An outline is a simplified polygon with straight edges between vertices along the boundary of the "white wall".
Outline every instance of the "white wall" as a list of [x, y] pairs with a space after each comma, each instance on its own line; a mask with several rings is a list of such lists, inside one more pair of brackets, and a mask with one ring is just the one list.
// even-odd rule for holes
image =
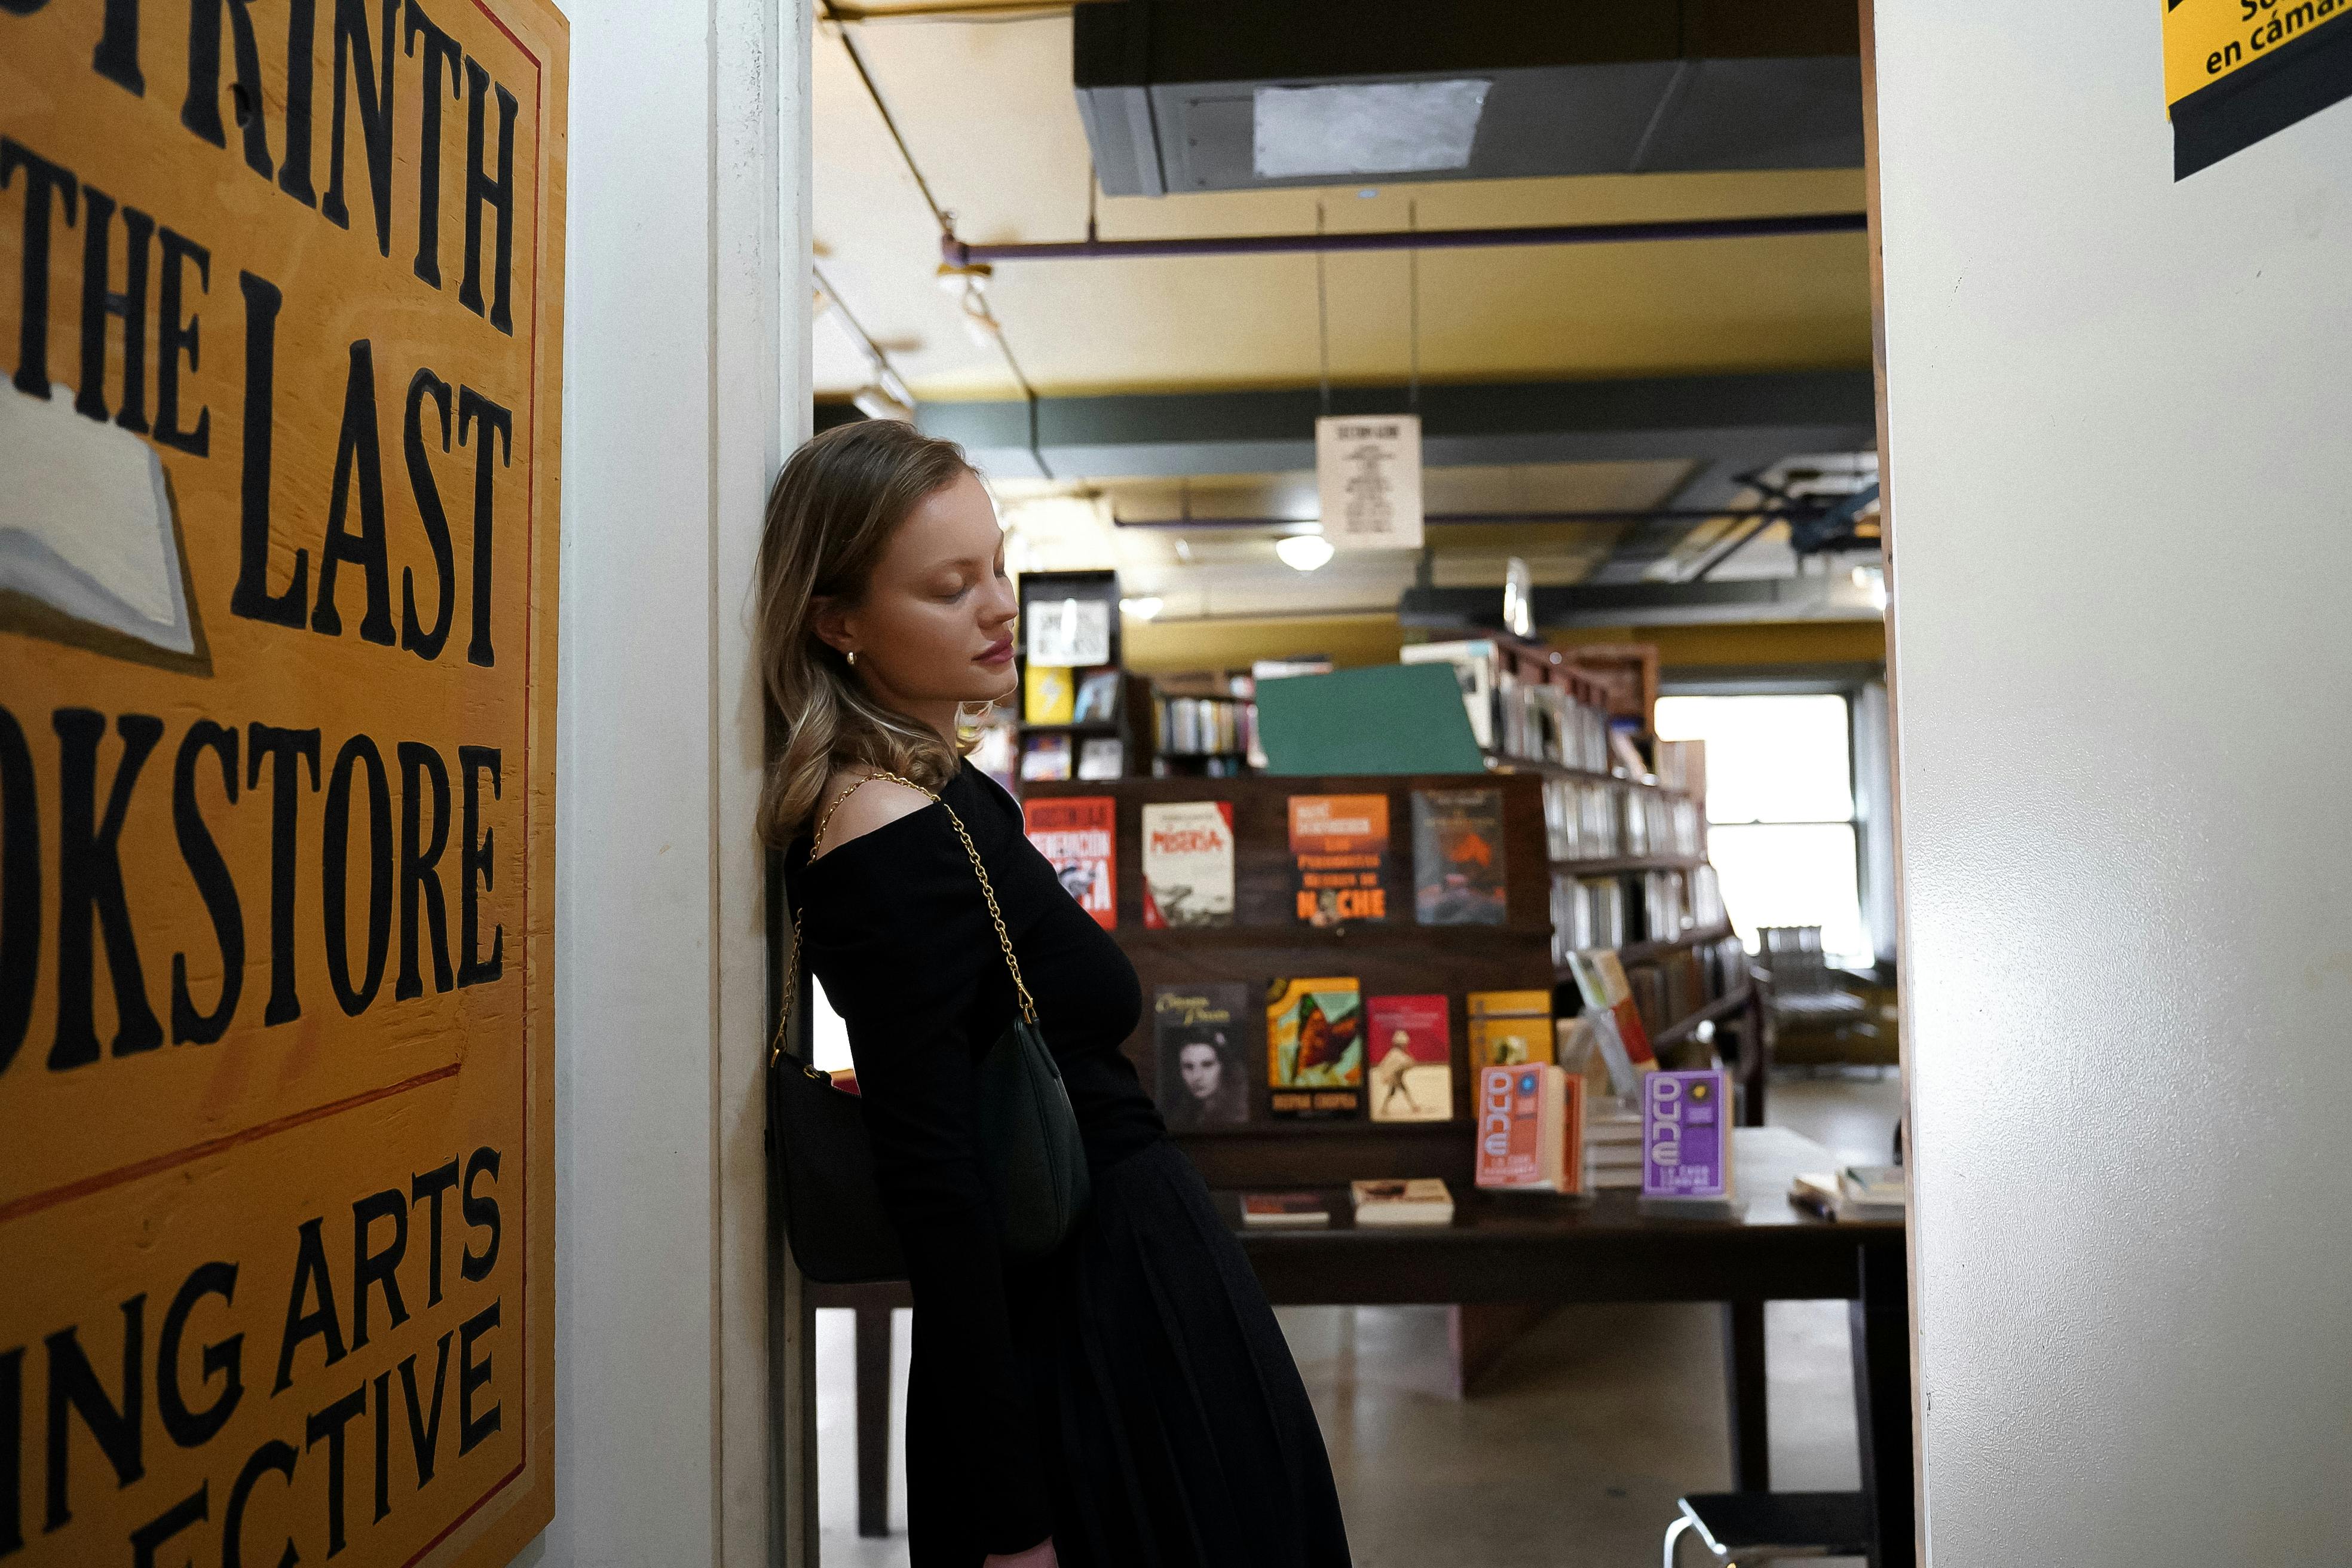
[[664, 1568], [784, 1560], [772, 1524], [759, 1069], [765, 1008], [761, 863], [750, 825], [759, 773], [759, 701], [748, 670], [747, 599], [766, 482], [806, 421], [805, 5], [722, 0], [695, 6], [572, 0], [571, 48], [558, 791], [557, 1033], [557, 1519], [520, 1563]]
[[2340, 105], [2179, 184], [2172, 180], [2156, 0], [1875, 0], [1895, 596], [1892, 627], [1906, 939], [1926, 1535], [1935, 1564], [2294, 1565], [2352, 1563], [2352, 1251], [2341, 1238], [2352, 1201], [2352, 835], [2345, 831], [2352, 786], [2352, 105]]

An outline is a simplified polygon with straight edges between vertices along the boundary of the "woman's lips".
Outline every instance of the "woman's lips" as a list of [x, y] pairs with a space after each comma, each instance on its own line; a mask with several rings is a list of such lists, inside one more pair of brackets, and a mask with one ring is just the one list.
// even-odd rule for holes
[[1009, 663], [1013, 656], [1013, 641], [1008, 637], [992, 645], [981, 654], [976, 661], [983, 665], [994, 666]]

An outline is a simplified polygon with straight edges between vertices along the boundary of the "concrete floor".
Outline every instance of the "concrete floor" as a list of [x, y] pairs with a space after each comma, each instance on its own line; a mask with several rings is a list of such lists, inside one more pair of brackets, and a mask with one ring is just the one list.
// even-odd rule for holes
[[[1654, 1563], [1677, 1494], [1727, 1486], [1719, 1309], [1696, 1305], [1562, 1308], [1529, 1333], [1467, 1401], [1447, 1396], [1447, 1331], [1443, 1308], [1280, 1309], [1279, 1315], [1318, 1411], [1339, 1481], [1358, 1568], [1643, 1568]], [[1858, 1484], [1844, 1304], [1775, 1303], [1767, 1311], [1774, 1487], [1782, 1489], [1847, 1489]], [[867, 1542], [856, 1536], [851, 1314], [820, 1312], [817, 1352], [823, 1561], [826, 1568], [905, 1568], [904, 1537]], [[1866, 1075], [1783, 1079], [1773, 1085], [1770, 1119], [1828, 1144], [1843, 1161], [1883, 1162], [1901, 1102], [1897, 1079]], [[907, 1336], [904, 1313], [896, 1334], [895, 1404], [903, 1405]], [[892, 1524], [904, 1527], [903, 1476], [893, 1458]], [[1686, 1543], [1684, 1561], [1695, 1568], [1705, 1554]]]

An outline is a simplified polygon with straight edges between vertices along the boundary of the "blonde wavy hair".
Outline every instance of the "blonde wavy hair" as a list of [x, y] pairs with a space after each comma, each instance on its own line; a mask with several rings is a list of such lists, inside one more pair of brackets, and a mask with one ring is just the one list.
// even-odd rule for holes
[[879, 702], [866, 689], [844, 655], [815, 637], [814, 626], [819, 598], [855, 607], [866, 591], [872, 572], [898, 526], [922, 500], [972, 470], [956, 443], [923, 437], [902, 421], [864, 420], [824, 431], [796, 451], [782, 468], [767, 501], [760, 569], [757, 640], [761, 676], [782, 739], [772, 750], [759, 813], [759, 829], [766, 842], [782, 847], [811, 821], [835, 769], [855, 763], [898, 773], [936, 791], [956, 773], [971, 742], [970, 712], [952, 748], [930, 727]]

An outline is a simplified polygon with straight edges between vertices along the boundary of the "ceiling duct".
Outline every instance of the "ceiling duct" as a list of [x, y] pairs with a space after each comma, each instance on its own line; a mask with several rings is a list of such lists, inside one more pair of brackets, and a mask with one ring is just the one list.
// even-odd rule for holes
[[1609, 6], [1496, 0], [1370, 7], [1357, 0], [1101, 0], [1075, 8], [1076, 95], [1105, 194], [1131, 195], [1353, 183], [1861, 166], [1864, 154], [1858, 17], [1850, 0], [1625, 0]]

